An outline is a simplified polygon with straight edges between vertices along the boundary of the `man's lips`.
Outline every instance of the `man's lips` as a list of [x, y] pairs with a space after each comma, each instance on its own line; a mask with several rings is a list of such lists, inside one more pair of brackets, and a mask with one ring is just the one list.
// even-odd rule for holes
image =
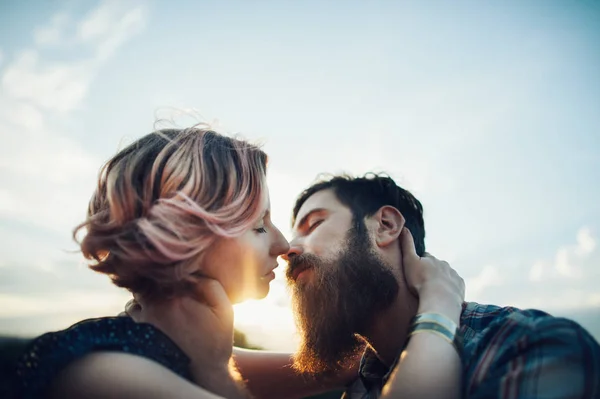
[[298, 276], [303, 272], [311, 268], [307, 265], [298, 265], [292, 269], [292, 276], [293, 280], [297, 280]]

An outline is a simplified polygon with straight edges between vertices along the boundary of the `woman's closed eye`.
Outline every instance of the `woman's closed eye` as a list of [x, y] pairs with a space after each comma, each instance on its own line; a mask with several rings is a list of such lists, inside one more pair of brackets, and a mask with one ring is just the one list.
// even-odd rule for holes
[[263, 227], [265, 226], [254, 229], [256, 232], [261, 233], [266, 233], [267, 231], [265, 227]]

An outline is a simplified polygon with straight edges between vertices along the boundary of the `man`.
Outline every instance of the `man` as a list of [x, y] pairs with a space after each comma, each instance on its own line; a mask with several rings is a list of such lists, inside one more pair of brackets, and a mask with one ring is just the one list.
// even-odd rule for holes
[[[339, 176], [316, 183], [300, 195], [293, 210], [293, 238], [287, 258], [289, 263], [287, 274], [302, 342], [295, 359], [296, 369], [318, 373], [340, 369], [345, 358], [366, 342], [367, 348], [361, 361], [360, 378], [346, 390], [345, 397], [354, 399], [387, 397], [388, 381], [396, 372], [402, 376], [407, 343], [425, 334], [408, 335], [415, 332], [416, 296], [406, 285], [399, 242], [404, 226], [411, 232], [419, 257], [425, 254], [425, 233], [422, 204], [412, 195], [386, 176], [368, 175], [358, 178]], [[464, 303], [459, 315], [460, 328], [450, 336], [461, 354], [463, 373], [463, 397], [475, 398], [600, 398], [600, 346], [587, 332], [571, 320], [556, 318], [537, 310], [524, 310], [471, 303]]]

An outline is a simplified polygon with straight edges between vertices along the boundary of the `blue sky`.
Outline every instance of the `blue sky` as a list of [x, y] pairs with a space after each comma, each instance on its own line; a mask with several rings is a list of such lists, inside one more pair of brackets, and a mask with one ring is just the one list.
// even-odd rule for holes
[[[63, 327], [81, 318], [118, 312], [129, 296], [86, 268], [71, 251], [70, 229], [82, 219], [100, 165], [126, 143], [152, 130], [157, 116], [185, 124], [197, 119], [176, 116], [180, 110], [191, 109], [224, 130], [263, 142], [270, 157], [269, 177], [274, 218], [289, 238], [288, 220], [295, 196], [320, 173], [386, 171], [421, 199], [425, 208], [428, 250], [451, 263], [467, 281], [467, 300], [538, 308], [576, 318], [600, 337], [600, 328], [588, 321], [600, 316], [599, 261], [600, 204], [598, 178], [600, 167], [600, 3], [591, 1], [415, 2], [155, 1], [13, 2], [0, 5], [0, 264], [0, 332], [32, 334]], [[255, 340], [277, 348], [289, 348], [293, 331], [281, 269], [267, 300], [239, 306], [238, 323]]]

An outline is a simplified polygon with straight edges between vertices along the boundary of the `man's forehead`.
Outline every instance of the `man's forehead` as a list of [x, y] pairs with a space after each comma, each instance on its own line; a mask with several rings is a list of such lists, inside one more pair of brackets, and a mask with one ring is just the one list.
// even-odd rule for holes
[[295, 226], [307, 215], [316, 210], [334, 211], [344, 206], [337, 198], [334, 192], [330, 189], [325, 189], [317, 192], [310, 196], [303, 204], [299, 210], [295, 220]]

